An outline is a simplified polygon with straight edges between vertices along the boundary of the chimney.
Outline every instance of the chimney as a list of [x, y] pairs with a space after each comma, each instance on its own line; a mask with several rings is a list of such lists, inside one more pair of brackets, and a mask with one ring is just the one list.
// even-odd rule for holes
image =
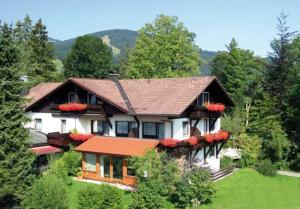
[[109, 75], [109, 79], [116, 82], [119, 80], [119, 74], [117, 73], [112, 73], [110, 74]]

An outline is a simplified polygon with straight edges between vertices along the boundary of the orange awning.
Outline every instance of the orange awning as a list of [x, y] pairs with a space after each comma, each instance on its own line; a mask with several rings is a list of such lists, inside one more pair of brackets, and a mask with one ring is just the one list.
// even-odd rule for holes
[[88, 152], [106, 154], [118, 155], [127, 156], [143, 156], [148, 150], [152, 150], [153, 149], [159, 144], [159, 140], [142, 139], [134, 138], [113, 137], [95, 136], [77, 147], [75, 150], [81, 152]]

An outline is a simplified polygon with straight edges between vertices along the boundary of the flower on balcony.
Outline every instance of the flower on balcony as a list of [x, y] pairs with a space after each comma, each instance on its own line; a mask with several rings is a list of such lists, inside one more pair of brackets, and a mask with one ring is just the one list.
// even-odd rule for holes
[[198, 144], [198, 138], [193, 136], [191, 136], [191, 137], [185, 140], [189, 145], [193, 146], [197, 144]]
[[74, 133], [70, 133], [69, 136], [72, 140], [77, 141], [82, 141], [80, 142], [86, 141], [94, 136], [93, 134], [86, 134]]
[[62, 104], [58, 106], [58, 109], [61, 111], [71, 112], [74, 111], [82, 111], [86, 110], [88, 106], [87, 104], [73, 103], [70, 103], [66, 104]]
[[215, 134], [206, 134], [205, 136], [204, 134], [205, 141], [209, 143], [213, 142], [215, 139]]
[[204, 106], [206, 107], [208, 111], [215, 112], [224, 112], [225, 108], [225, 105], [220, 103], [215, 103], [217, 104], [211, 103], [209, 103]]
[[220, 130], [219, 132], [215, 134], [215, 140], [218, 141], [225, 140], [229, 139], [230, 133], [228, 131]]
[[171, 138], [164, 138], [166, 139], [162, 139], [160, 142], [160, 144], [166, 147], [171, 147], [173, 148], [177, 146], [179, 141], [180, 140], [178, 140]]

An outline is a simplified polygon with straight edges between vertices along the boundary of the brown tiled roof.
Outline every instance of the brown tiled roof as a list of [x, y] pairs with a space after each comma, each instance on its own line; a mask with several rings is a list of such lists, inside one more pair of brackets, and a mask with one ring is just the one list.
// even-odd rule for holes
[[29, 101], [26, 106], [28, 107], [29, 106], [33, 104], [37, 101], [39, 100], [58, 87], [62, 83], [41, 83], [36, 86], [30, 89], [28, 94], [27, 94], [25, 98], [28, 99], [29, 99]]
[[109, 154], [127, 156], [142, 156], [148, 151], [153, 149], [159, 144], [159, 140], [142, 139], [123, 137], [111, 137], [95, 136], [82, 144], [75, 148], [76, 151], [85, 152], [99, 153], [104, 154]]
[[178, 115], [182, 113], [207, 87], [216, 77], [210, 76], [203, 76], [199, 77], [174, 78], [162, 79], [149, 79], [127, 80], [119, 80], [130, 101], [136, 114], [141, 115]]
[[107, 101], [117, 106], [123, 110], [128, 111], [128, 109], [124, 100], [115, 82], [111, 80], [96, 79], [80, 78], [71, 78], [68, 80], [71, 80], [102, 98]]
[[[94, 79], [80, 78], [71, 78], [60, 86], [62, 86], [68, 82], [72, 82], [91, 92], [115, 106], [128, 113], [129, 107], [138, 115], [156, 115], [177, 116], [181, 114], [215, 79], [218, 82], [214, 76], [201, 76], [199, 77], [173, 78], [157, 79], [146, 79], [124, 80], [120, 80], [120, 85], [117, 85], [113, 80]], [[57, 88], [61, 84], [57, 83], [42, 83], [31, 89], [27, 97], [33, 98], [28, 106], [33, 104]], [[222, 90], [224, 90], [221, 85]], [[125, 101], [127, 99], [130, 101]]]

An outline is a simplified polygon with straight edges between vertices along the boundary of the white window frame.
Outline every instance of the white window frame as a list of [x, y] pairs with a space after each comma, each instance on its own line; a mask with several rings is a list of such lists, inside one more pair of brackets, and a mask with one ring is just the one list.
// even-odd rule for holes
[[204, 130], [203, 128], [204, 134], [208, 134], [210, 132], [209, 129], [209, 120], [210, 119], [206, 118], [204, 120]]
[[[182, 124], [182, 132], [184, 136], [188, 135], [189, 133], [189, 122], [187, 121], [183, 121]], [[186, 125], [187, 126], [184, 125], [185, 123]]]
[[67, 133], [67, 120], [65, 119], [61, 119], [61, 133]]
[[34, 129], [36, 130], [40, 130], [38, 131], [42, 130], [42, 119], [40, 118], [35, 118], [34, 121]]

